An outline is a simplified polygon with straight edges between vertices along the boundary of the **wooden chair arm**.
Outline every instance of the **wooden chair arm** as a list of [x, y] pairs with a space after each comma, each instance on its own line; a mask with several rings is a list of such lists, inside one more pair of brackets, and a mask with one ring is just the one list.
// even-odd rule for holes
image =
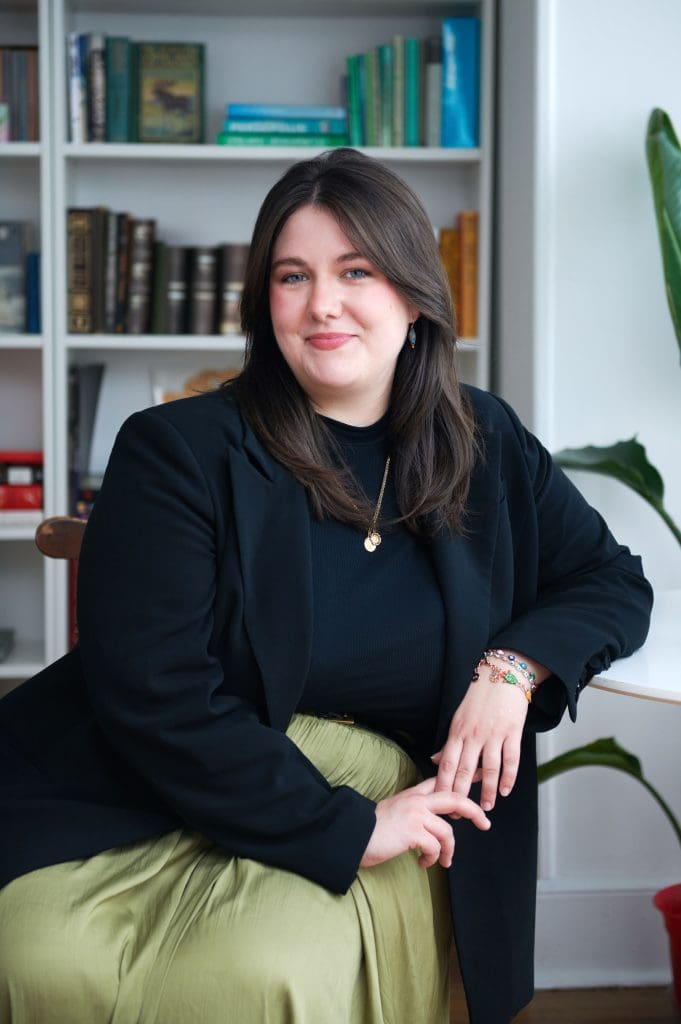
[[60, 559], [77, 560], [79, 556], [86, 524], [85, 520], [69, 516], [54, 516], [44, 520], [38, 525], [35, 535], [35, 543], [39, 550], [48, 557]]

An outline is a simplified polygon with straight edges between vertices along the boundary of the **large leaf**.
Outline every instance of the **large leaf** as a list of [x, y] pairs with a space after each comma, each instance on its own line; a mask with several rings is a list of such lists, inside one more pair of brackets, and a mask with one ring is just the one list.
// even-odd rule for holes
[[581, 767], [609, 767], [623, 772], [633, 777], [648, 790], [664, 812], [681, 844], [681, 827], [673, 813], [656, 789], [644, 778], [640, 762], [635, 756], [621, 747], [613, 737], [599, 739], [582, 747], [572, 749], [539, 766], [537, 770], [538, 782], [544, 782], [563, 773]]
[[646, 152], [652, 187], [663, 261], [668, 302], [680, 349], [681, 345], [681, 149], [669, 117], [663, 110], [656, 108], [651, 113], [648, 124], [646, 138]]
[[669, 527], [679, 543], [681, 543], [681, 532], [663, 506], [664, 486], [660, 473], [647, 459], [645, 449], [635, 438], [625, 441], [621, 441], [607, 447], [589, 446], [577, 449], [563, 449], [554, 455], [554, 460], [564, 468], [595, 472], [615, 478], [634, 490], [655, 509]]

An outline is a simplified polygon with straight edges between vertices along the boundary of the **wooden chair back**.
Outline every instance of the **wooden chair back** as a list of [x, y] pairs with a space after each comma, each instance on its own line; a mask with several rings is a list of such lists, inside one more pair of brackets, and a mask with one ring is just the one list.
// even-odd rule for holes
[[35, 540], [36, 545], [43, 554], [52, 558], [76, 561], [79, 556], [86, 524], [85, 520], [70, 516], [53, 516], [42, 521], [36, 529]]

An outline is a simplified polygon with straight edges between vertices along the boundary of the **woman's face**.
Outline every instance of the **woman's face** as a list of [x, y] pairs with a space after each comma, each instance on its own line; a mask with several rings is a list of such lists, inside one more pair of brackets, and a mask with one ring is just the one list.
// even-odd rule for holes
[[354, 248], [331, 213], [324, 208], [310, 205], [299, 208], [285, 223], [273, 251], [269, 290], [271, 318], [275, 336], [285, 361], [319, 413], [357, 426], [375, 422], [387, 410], [397, 358], [404, 344], [410, 322], [419, 315], [377, 269]]

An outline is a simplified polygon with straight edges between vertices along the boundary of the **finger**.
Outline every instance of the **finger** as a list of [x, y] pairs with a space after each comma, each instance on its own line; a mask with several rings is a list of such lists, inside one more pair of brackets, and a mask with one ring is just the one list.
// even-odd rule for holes
[[453, 791], [467, 797], [473, 782], [474, 776], [479, 767], [480, 753], [480, 747], [476, 744], [472, 746], [470, 742], [465, 744], [456, 770], [453, 787]]
[[485, 830], [490, 827], [491, 823], [480, 806], [475, 801], [452, 792], [440, 791], [424, 797], [427, 808], [436, 814], [445, 814], [451, 817], [455, 815], [471, 820], [478, 828]]
[[501, 750], [496, 746], [487, 746], [483, 752], [481, 777], [482, 781], [481, 796], [480, 802], [483, 810], [490, 811], [494, 807], [501, 768]]
[[459, 761], [463, 744], [459, 738], [452, 740], [448, 740], [440, 753], [440, 758], [438, 766], [437, 782], [436, 787], [436, 791], [452, 791], [454, 784], [455, 775], [459, 765]]
[[508, 736], [503, 747], [503, 766], [499, 783], [499, 793], [503, 796], [508, 796], [512, 789], [516, 781], [519, 767], [520, 755], [520, 739], [513, 736]]
[[402, 792], [412, 792], [422, 794], [429, 794], [435, 791], [436, 785], [436, 776], [430, 776], [417, 784]]
[[482, 766], [479, 766], [476, 770], [473, 776], [473, 783], [481, 782], [482, 776]]
[[435, 836], [440, 845], [439, 863], [446, 868], [451, 866], [454, 850], [454, 834], [451, 824], [435, 814], [430, 813], [426, 825], [427, 830]]
[[426, 868], [432, 867], [438, 860], [440, 853], [440, 843], [434, 835], [424, 828], [415, 846], [419, 848], [421, 852], [418, 861], [419, 866]]

